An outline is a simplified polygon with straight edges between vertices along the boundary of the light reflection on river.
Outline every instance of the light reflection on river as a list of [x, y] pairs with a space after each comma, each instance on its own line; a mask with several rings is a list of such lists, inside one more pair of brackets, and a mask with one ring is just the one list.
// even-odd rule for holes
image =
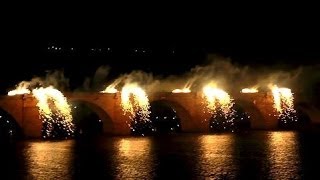
[[203, 179], [208, 178], [219, 179], [223, 178], [232, 179], [299, 179], [309, 177], [316, 179], [319, 177], [319, 168], [311, 163], [319, 161], [319, 134], [307, 135], [294, 132], [277, 132], [260, 131], [241, 134], [220, 134], [212, 135], [190, 134], [181, 134], [156, 137], [103, 137], [92, 140], [43, 141], [25, 141], [9, 146], [2, 146], [0, 159], [1, 169], [0, 179], [126, 179]]

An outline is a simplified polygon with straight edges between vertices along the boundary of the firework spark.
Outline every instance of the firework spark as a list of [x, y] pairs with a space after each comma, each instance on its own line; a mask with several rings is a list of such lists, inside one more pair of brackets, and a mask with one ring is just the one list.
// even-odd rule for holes
[[227, 119], [233, 115], [234, 113], [233, 106], [234, 104], [233, 99], [231, 99], [230, 95], [223, 90], [216, 87], [216, 85], [212, 83], [210, 83], [203, 88], [203, 93], [206, 100], [206, 105], [208, 112], [216, 116], [219, 111], [221, 110], [222, 111], [222, 115]]
[[150, 110], [149, 112], [150, 107], [149, 100], [147, 95], [145, 91], [135, 83], [129, 83], [131, 84], [127, 84], [122, 88], [121, 95], [121, 105], [123, 110], [125, 114], [129, 112], [131, 120], [132, 119], [136, 119], [137, 114], [141, 121], [151, 121], [149, 120]]
[[256, 88], [245, 88], [241, 90], [241, 93], [258, 93], [258, 89]]
[[182, 89], [175, 89], [171, 92], [174, 93], [189, 93], [192, 91], [188, 88], [184, 88]]
[[20, 83], [19, 84], [16, 88], [17, 89], [12, 90], [8, 92], [8, 96], [20, 95], [25, 94], [29, 94], [31, 93], [29, 89], [28, 90], [29, 86], [29, 83], [24, 81]]
[[294, 98], [291, 89], [287, 88], [280, 88], [276, 85], [271, 85], [269, 86], [272, 91], [274, 102], [274, 107], [279, 114], [279, 117], [282, 118], [289, 119], [293, 121], [297, 121], [296, 118], [296, 112], [294, 108]]
[[51, 86], [45, 88], [41, 87], [36, 89], [31, 90], [33, 95], [38, 101], [37, 105], [39, 109], [40, 116], [46, 126], [44, 129], [45, 133], [44, 137], [54, 137], [53, 132], [55, 130], [55, 126], [59, 127], [58, 128], [63, 130], [66, 135], [67, 136], [71, 136], [73, 134], [74, 130], [74, 126], [72, 122], [72, 118], [70, 105], [68, 103], [65, 96], [60, 91], [56, 89]]
[[116, 93], [119, 91], [114, 87], [116, 86], [113, 86], [112, 84], [108, 86], [108, 88], [107, 86], [105, 90], [99, 92], [104, 93]]

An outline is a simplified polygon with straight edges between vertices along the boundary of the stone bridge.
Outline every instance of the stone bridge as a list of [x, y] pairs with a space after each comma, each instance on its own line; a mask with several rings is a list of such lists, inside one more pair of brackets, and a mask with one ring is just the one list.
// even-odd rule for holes
[[[103, 122], [103, 128], [105, 133], [120, 135], [127, 135], [131, 133], [127, 123], [131, 121], [128, 116], [124, 115], [120, 105], [121, 97], [120, 93], [111, 94], [95, 93], [65, 93], [66, 97], [71, 104], [78, 102], [84, 103], [96, 113]], [[207, 120], [211, 116], [203, 112], [205, 108], [203, 97], [201, 93], [154, 93], [149, 95], [149, 99], [150, 103], [157, 102], [161, 102], [174, 109], [181, 121], [181, 127], [183, 132], [209, 132], [209, 123]], [[19, 95], [15, 96], [0, 96], [0, 107], [14, 118], [17, 123], [22, 130], [25, 136], [30, 137], [40, 137], [41, 135], [42, 122], [39, 118], [39, 114], [37, 106], [36, 107], [37, 101], [32, 95]], [[273, 105], [273, 99], [271, 93], [255, 93], [249, 94], [236, 93], [231, 95], [235, 99], [235, 104], [239, 106], [250, 116], [252, 129], [276, 129], [278, 124], [277, 114], [274, 110]], [[313, 123], [320, 123], [320, 111], [314, 108], [306, 106], [298, 107], [308, 115]]]

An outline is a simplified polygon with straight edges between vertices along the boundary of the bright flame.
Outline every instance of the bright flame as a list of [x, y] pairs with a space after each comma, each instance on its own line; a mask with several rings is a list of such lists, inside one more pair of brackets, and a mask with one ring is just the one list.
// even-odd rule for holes
[[[282, 116], [289, 117], [296, 112], [294, 108], [294, 99], [293, 94], [289, 88], [280, 88], [276, 85], [271, 85], [270, 88], [271, 88], [274, 100], [274, 107], [280, 115], [278, 116]], [[292, 116], [291, 118], [293, 118]]]
[[171, 92], [174, 93], [189, 93], [192, 91], [188, 88], [184, 88], [182, 89], [175, 89]]
[[20, 95], [25, 94], [30, 94], [30, 90], [28, 89], [29, 85], [29, 83], [27, 82], [22, 82], [16, 87], [17, 88], [8, 92], [8, 96]]
[[150, 105], [149, 102], [148, 97], [145, 91], [135, 83], [129, 83], [131, 84], [127, 84], [122, 88], [121, 95], [121, 105], [123, 110], [125, 114], [130, 112], [130, 116], [132, 120], [136, 117], [136, 113], [140, 118], [141, 120], [145, 121], [149, 121], [150, 110], [149, 112]]
[[234, 114], [234, 110], [232, 108], [234, 104], [233, 99], [231, 99], [230, 95], [223, 90], [216, 87], [214, 84], [210, 83], [203, 88], [203, 93], [206, 99], [206, 104], [208, 112], [214, 115], [216, 115], [218, 112], [219, 108], [220, 108], [223, 114], [222, 114], [226, 119], [232, 115]]
[[116, 87], [122, 80], [122, 78], [119, 78], [117, 79], [111, 84], [105, 88], [105, 90], [99, 92], [104, 93], [117, 93], [118, 91], [116, 88]]
[[241, 90], [241, 93], [257, 93], [258, 91], [258, 89], [256, 88], [245, 88]]
[[110, 86], [106, 87], [106, 89], [102, 91], [99, 92], [103, 93], [116, 93], [119, 91], [112, 85], [108, 85]]
[[37, 106], [38, 106], [40, 115], [43, 120], [44, 123], [48, 125], [47, 129], [45, 129], [46, 133], [47, 136], [51, 136], [51, 134], [54, 129], [54, 125], [57, 125], [66, 131], [68, 135], [71, 135], [74, 131], [74, 127], [72, 122], [72, 118], [70, 105], [69, 105], [65, 96], [60, 91], [56, 89], [51, 86], [45, 88], [41, 87], [42, 88], [33, 89], [32, 92], [34, 96], [38, 101]]

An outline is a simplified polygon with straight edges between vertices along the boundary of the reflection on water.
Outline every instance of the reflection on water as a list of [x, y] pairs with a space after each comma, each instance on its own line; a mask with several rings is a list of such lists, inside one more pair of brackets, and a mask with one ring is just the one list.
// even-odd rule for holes
[[200, 146], [199, 155], [199, 167], [200, 176], [205, 177], [225, 177], [232, 178], [232, 173], [235, 169], [233, 160], [233, 134], [224, 134], [222, 135], [204, 135], [199, 137]]
[[298, 179], [319, 176], [319, 168], [313, 163], [319, 161], [319, 142], [320, 134], [306, 135], [294, 132], [275, 132], [262, 131], [242, 134], [205, 135], [191, 134], [184, 134], [156, 137], [106, 137], [84, 141], [72, 140], [51, 142], [33, 141], [25, 141], [0, 149], [0, 167], [0, 179], [108, 179], [224, 179]]
[[270, 132], [269, 134], [268, 143], [269, 147], [268, 148], [268, 157], [270, 165], [270, 175], [272, 179], [294, 179], [299, 177], [300, 164], [299, 153], [299, 146], [298, 142], [297, 133], [293, 132]]
[[28, 162], [25, 164], [28, 166], [27, 179], [37, 179], [41, 180], [54, 179], [71, 179], [70, 169], [72, 168], [72, 158], [73, 156], [72, 151], [74, 142], [69, 140], [68, 141], [52, 142], [31, 142], [26, 148], [24, 153]]
[[116, 165], [116, 179], [139, 178], [145, 178], [149, 179], [152, 178], [153, 162], [153, 157], [150, 153], [151, 145], [151, 138], [144, 138], [125, 138], [118, 140], [114, 148], [118, 150], [115, 156]]

